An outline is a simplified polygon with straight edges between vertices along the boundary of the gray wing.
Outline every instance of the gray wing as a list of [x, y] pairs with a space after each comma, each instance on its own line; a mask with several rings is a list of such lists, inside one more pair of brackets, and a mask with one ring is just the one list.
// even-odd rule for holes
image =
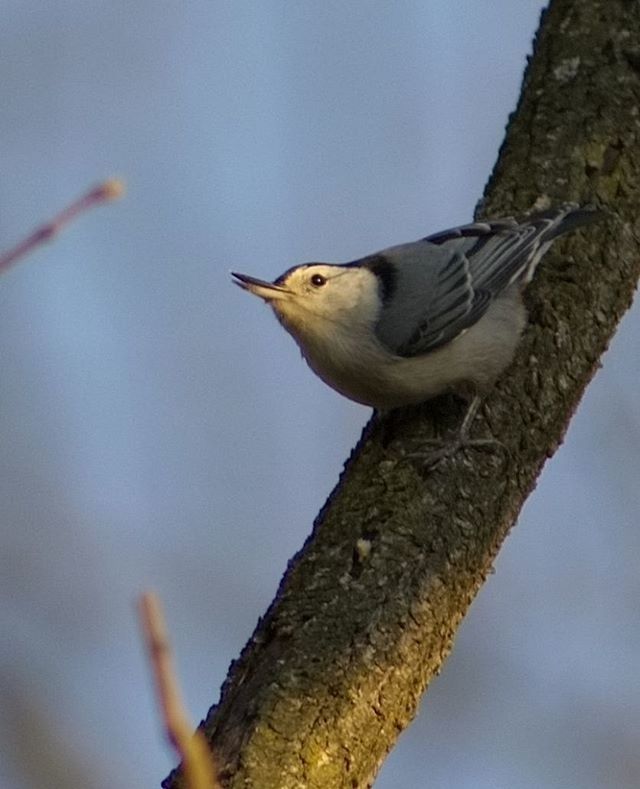
[[385, 260], [395, 272], [393, 295], [386, 300], [375, 332], [381, 342], [393, 352], [402, 356], [415, 356], [432, 351], [452, 340], [479, 320], [494, 299], [514, 283], [529, 281], [540, 259], [555, 238], [594, 218], [595, 212], [590, 208], [581, 209], [572, 204], [565, 204], [557, 209], [532, 216], [520, 224], [511, 218], [488, 222], [479, 222], [447, 230], [413, 243], [387, 249], [372, 258], [379, 269]]

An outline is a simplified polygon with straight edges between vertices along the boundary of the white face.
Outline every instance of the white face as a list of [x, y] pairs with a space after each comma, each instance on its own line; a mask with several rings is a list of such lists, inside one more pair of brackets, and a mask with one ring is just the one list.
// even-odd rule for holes
[[274, 310], [287, 329], [295, 334], [321, 331], [321, 323], [342, 323], [347, 327], [360, 322], [371, 323], [377, 319], [380, 307], [377, 278], [370, 270], [360, 267], [348, 267], [320, 263], [303, 265], [289, 270], [271, 284], [243, 275], [235, 275], [237, 284], [265, 300]]

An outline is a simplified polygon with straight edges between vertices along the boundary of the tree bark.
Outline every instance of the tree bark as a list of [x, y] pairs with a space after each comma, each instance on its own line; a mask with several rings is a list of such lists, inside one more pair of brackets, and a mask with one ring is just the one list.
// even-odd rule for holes
[[[225, 786], [269, 789], [370, 786], [384, 758], [415, 713], [422, 694], [451, 649], [457, 627], [492, 566], [493, 561], [544, 464], [560, 445], [570, 418], [632, 296], [640, 270], [640, 3], [629, 0], [555, 0], [544, 14], [524, 78], [522, 94], [478, 214], [498, 216], [528, 212], [535, 203], [597, 202], [609, 209], [603, 220], [555, 244], [527, 292], [530, 322], [514, 362], [486, 402], [473, 430], [476, 437], [493, 436], [506, 450], [461, 452], [430, 473], [403, 457], [402, 448], [415, 449], [410, 437], [441, 431], [459, 419], [460, 409], [451, 402], [419, 409], [384, 431], [371, 421], [301, 551], [291, 561], [275, 598], [238, 660], [232, 664], [219, 701], [203, 723]], [[163, 783], [166, 788], [182, 785], [178, 770]]]

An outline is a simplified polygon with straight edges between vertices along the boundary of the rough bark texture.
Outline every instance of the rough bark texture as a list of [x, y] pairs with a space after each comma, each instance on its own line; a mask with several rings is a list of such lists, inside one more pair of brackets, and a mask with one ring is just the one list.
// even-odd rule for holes
[[[558, 448], [571, 416], [633, 294], [640, 270], [640, 3], [629, 0], [556, 0], [543, 18], [517, 110], [512, 119], [480, 213], [495, 216], [528, 211], [535, 202], [597, 201], [613, 212], [602, 221], [555, 245], [526, 294], [531, 321], [514, 363], [490, 397], [473, 430], [477, 436], [494, 435], [509, 452], [462, 452], [430, 474], [401, 455], [413, 435], [448, 428], [459, 416], [459, 408], [447, 402], [434, 419], [433, 409], [422, 408], [386, 431], [394, 439], [383, 447], [381, 430], [370, 424], [300, 553], [290, 563], [274, 601], [224, 683], [221, 699], [202, 724], [214, 751], [224, 786], [269, 789], [292, 787], [369, 787], [382, 761], [416, 711], [421, 695], [449, 652], [460, 621], [491, 568], [493, 560], [546, 460]], [[167, 788], [181, 785], [177, 771], [164, 782]]]

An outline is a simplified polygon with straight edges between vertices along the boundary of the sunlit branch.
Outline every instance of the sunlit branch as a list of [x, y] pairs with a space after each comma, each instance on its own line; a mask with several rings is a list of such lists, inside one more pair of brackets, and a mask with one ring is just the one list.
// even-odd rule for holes
[[156, 691], [167, 736], [182, 760], [186, 786], [190, 789], [220, 789], [220, 785], [217, 781], [212, 757], [203, 734], [198, 729], [194, 733], [184, 708], [173, 663], [171, 647], [160, 600], [155, 593], [147, 592], [141, 596], [139, 603], [139, 614], [147, 646], [148, 654], [156, 685]]
[[29, 254], [39, 246], [49, 241], [79, 215], [96, 206], [120, 198], [124, 192], [124, 183], [117, 179], [110, 179], [94, 187], [81, 197], [70, 204], [51, 220], [35, 229], [32, 233], [19, 243], [12, 249], [0, 254], [0, 274], [6, 270], [23, 257]]

